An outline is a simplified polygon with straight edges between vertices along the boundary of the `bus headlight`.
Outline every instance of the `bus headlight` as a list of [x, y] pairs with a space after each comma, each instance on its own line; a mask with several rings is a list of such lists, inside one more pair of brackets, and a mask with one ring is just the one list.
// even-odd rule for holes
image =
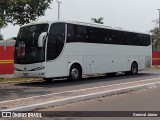
[[46, 67], [42, 66], [40, 67], [38, 67], [31, 70], [29, 71], [37, 71], [42, 70]]
[[19, 69], [15, 67], [14, 66], [14, 70], [17, 71], [23, 71]]

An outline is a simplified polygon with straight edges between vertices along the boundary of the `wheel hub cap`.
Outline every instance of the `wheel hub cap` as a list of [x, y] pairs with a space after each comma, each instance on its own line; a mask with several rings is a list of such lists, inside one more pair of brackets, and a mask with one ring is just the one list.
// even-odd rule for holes
[[73, 68], [71, 72], [71, 76], [76, 79], [77, 77], [78, 79], [78, 70], [75, 68]]

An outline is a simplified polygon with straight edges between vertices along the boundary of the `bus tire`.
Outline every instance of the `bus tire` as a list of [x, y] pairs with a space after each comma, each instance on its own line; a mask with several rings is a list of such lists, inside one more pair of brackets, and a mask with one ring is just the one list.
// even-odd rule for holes
[[75, 64], [73, 64], [70, 69], [70, 71], [69, 75], [68, 80], [73, 82], [74, 81], [78, 81], [82, 79], [82, 71], [79, 65]]
[[133, 62], [131, 65], [131, 69], [128, 73], [127, 71], [126, 74], [135, 75], [139, 74], [138, 73], [138, 66], [137, 62]]

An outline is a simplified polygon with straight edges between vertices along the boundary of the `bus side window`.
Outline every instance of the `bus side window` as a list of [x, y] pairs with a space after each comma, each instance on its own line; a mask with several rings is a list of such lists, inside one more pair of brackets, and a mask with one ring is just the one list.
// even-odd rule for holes
[[150, 35], [145, 35], [145, 38], [144, 45], [147, 46], [151, 45], [151, 40]]
[[108, 29], [106, 34], [107, 38], [107, 44], [113, 44], [112, 34], [112, 30]]
[[86, 27], [81, 25], [78, 25], [68, 24], [67, 31], [68, 31], [67, 36], [67, 42], [87, 42], [87, 34]]
[[87, 41], [86, 38], [86, 27], [81, 25], [77, 25], [76, 27], [75, 25], [75, 34], [76, 38], [75, 36], [76, 42], [86, 42]]
[[75, 36], [74, 29], [74, 25], [72, 24], [67, 24], [67, 42], [75, 42]]
[[86, 41], [89, 43], [94, 43], [95, 39], [95, 32], [93, 31], [95, 31], [94, 27], [87, 27], [86, 30]]
[[53, 60], [57, 58], [60, 54], [62, 51], [64, 45], [65, 37], [65, 24], [63, 23], [55, 23], [57, 24], [52, 24], [49, 32], [47, 47], [47, 60]]

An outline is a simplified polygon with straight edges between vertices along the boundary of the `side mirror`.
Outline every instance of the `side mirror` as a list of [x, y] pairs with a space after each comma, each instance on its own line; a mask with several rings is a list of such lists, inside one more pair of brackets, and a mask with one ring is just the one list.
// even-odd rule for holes
[[43, 47], [44, 42], [47, 36], [47, 32], [44, 32], [40, 34], [38, 41], [38, 47]]

